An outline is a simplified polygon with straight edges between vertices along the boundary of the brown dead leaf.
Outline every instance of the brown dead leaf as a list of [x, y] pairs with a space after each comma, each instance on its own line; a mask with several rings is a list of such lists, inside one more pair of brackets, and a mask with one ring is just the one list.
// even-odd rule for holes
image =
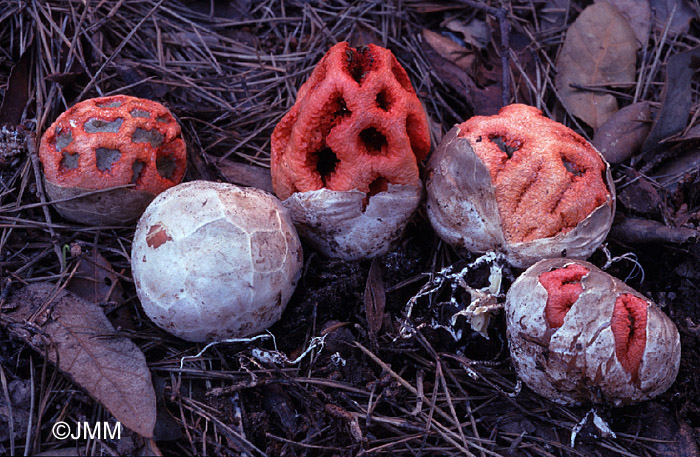
[[454, 32], [461, 34], [465, 42], [470, 44], [478, 48], [483, 49], [487, 47], [491, 40], [491, 30], [488, 24], [483, 19], [474, 18], [467, 23], [457, 19], [450, 20], [445, 23], [445, 27]]
[[472, 94], [477, 87], [474, 82], [465, 71], [461, 69], [450, 60], [443, 57], [427, 43], [423, 41], [421, 48], [430, 64], [431, 68], [438, 79], [457, 94], [458, 97], [463, 97], [469, 107], [474, 107]]
[[156, 401], [150, 373], [144, 355], [129, 338], [113, 335], [114, 329], [100, 308], [68, 291], [60, 291], [50, 304], [49, 318], [41, 325], [27, 324], [26, 320], [55, 294], [55, 286], [48, 283], [33, 283], [13, 294], [8, 301], [11, 311], [0, 314], [0, 323], [6, 326], [12, 335], [21, 339], [42, 354], [47, 353], [50, 361], [104, 406], [124, 426], [145, 437], [152, 437], [156, 418]]
[[231, 183], [248, 187], [253, 187], [261, 189], [274, 194], [272, 186], [270, 170], [262, 167], [225, 159], [218, 162], [217, 166], [220, 172], [227, 181]]
[[629, 24], [634, 32], [639, 46], [645, 46], [648, 40], [651, 22], [651, 10], [649, 0], [600, 0], [606, 1], [615, 6], [620, 14], [627, 19]]
[[613, 6], [606, 2], [599, 2], [586, 8], [569, 28], [556, 64], [558, 71], [555, 82], [564, 106], [573, 114], [595, 129], [601, 126], [618, 108], [617, 101], [613, 95], [590, 90], [580, 89], [575, 87], [609, 85], [634, 82], [635, 75], [636, 51], [638, 47], [634, 32], [625, 19]]
[[[67, 284], [66, 289], [74, 293], [80, 297], [92, 303], [100, 303], [111, 302], [110, 304], [112, 309], [120, 304], [124, 302], [123, 295], [124, 292], [117, 275], [108, 260], [101, 255], [97, 249], [93, 249], [81, 255], [80, 264], [75, 274]], [[104, 312], [109, 312], [110, 308], [106, 308]]]
[[658, 193], [656, 188], [650, 180], [630, 168], [628, 174], [631, 179], [630, 183], [617, 194], [618, 202], [626, 208], [634, 211], [639, 214], [657, 214], [662, 203], [662, 199]]
[[694, 75], [700, 68], [700, 46], [687, 51], [676, 54], [669, 58], [666, 68], [666, 80], [664, 86], [664, 92], [661, 110], [657, 116], [651, 131], [642, 147], [643, 153], [633, 159], [632, 164], [636, 164], [641, 160], [650, 160], [661, 141], [683, 130], [688, 125], [688, 118], [692, 104], [692, 99], [688, 95], [691, 91], [691, 82]]
[[475, 58], [474, 54], [447, 37], [445, 37], [428, 29], [423, 29], [422, 34], [427, 43], [439, 54], [444, 58], [451, 61], [464, 71], [469, 71], [473, 63]]
[[384, 311], [386, 298], [384, 285], [382, 280], [380, 267], [377, 260], [373, 259], [371, 263], [364, 294], [364, 300], [366, 316], [370, 332], [375, 336], [381, 329], [384, 317]]
[[669, 35], [674, 36], [688, 32], [691, 20], [696, 16], [690, 4], [685, 0], [650, 0], [651, 7], [654, 12], [654, 27], [660, 35], [663, 32], [670, 18]]
[[650, 102], [645, 101], [630, 105], [621, 109], [612, 115], [595, 133], [592, 143], [603, 155], [608, 162], [615, 164], [623, 162], [640, 150], [651, 129], [651, 117]]

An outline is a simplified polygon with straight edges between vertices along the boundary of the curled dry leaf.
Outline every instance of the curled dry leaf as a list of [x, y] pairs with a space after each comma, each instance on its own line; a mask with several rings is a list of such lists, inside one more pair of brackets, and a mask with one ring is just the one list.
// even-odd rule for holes
[[364, 295], [365, 310], [369, 329], [375, 338], [381, 328], [383, 322], [386, 297], [379, 264], [377, 260], [373, 258], [367, 280]]
[[123, 289], [120, 284], [119, 279], [108, 260], [101, 255], [97, 249], [93, 249], [81, 256], [80, 264], [75, 274], [68, 283], [66, 289], [86, 300], [95, 304], [99, 303], [110, 302], [111, 306], [106, 309], [110, 311], [116, 306], [123, 303]]
[[[127, 338], [113, 335], [115, 331], [100, 308], [68, 291], [62, 290], [54, 297], [55, 286], [48, 283], [34, 283], [16, 292], [9, 301], [11, 311], [0, 315], [0, 323], [6, 326], [12, 335], [21, 339], [42, 354], [47, 353], [50, 361], [104, 406], [122, 425], [145, 437], [152, 437], [156, 418], [156, 401], [150, 373], [144, 355], [134, 343]], [[35, 330], [25, 322], [50, 299], [48, 319]]]
[[650, 102], [646, 101], [630, 105], [621, 109], [611, 116], [595, 133], [592, 143], [608, 162], [615, 164], [623, 162], [640, 150], [651, 129], [651, 119]]
[[563, 103], [567, 110], [595, 129], [601, 126], [618, 108], [617, 101], [613, 95], [577, 87], [598, 88], [602, 85], [615, 85], [633, 82], [635, 78], [636, 51], [638, 46], [634, 32], [626, 20], [615, 7], [606, 2], [599, 2], [586, 8], [569, 28], [556, 64], [558, 71], [555, 82]]
[[690, 50], [676, 54], [669, 58], [666, 68], [666, 78], [664, 86], [664, 98], [661, 109], [649, 134], [642, 147], [642, 154], [632, 159], [633, 165], [642, 160], [650, 160], [660, 142], [669, 137], [683, 130], [688, 125], [688, 117], [692, 104], [692, 100], [688, 95], [691, 91], [691, 81], [698, 69], [700, 61], [700, 46]]
[[647, 243], [665, 243], [680, 244], [694, 240], [700, 240], [700, 231], [686, 227], [669, 227], [658, 221], [646, 219], [630, 217], [626, 217], [623, 219], [615, 222], [611, 229], [610, 236], [615, 239], [628, 243], [642, 244]]
[[474, 54], [448, 37], [443, 36], [428, 29], [423, 29], [422, 34], [427, 43], [439, 54], [444, 58], [452, 62], [464, 71], [468, 71], [473, 63], [475, 58]]

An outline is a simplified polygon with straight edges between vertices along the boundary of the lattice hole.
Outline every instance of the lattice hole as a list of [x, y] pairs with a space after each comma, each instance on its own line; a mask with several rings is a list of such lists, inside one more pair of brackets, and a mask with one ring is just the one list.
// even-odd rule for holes
[[123, 122], [123, 118], [118, 118], [112, 121], [108, 121], [96, 118], [91, 118], [84, 124], [84, 128], [85, 132], [90, 133], [117, 133], [121, 127]]
[[121, 157], [121, 153], [118, 149], [100, 148], [96, 148], [96, 167], [101, 171], [108, 171], [112, 169], [113, 164], [119, 161]]
[[377, 155], [381, 154], [387, 147], [387, 141], [386, 136], [373, 127], [370, 127], [360, 132], [360, 138], [366, 148], [368, 154], [373, 155]]

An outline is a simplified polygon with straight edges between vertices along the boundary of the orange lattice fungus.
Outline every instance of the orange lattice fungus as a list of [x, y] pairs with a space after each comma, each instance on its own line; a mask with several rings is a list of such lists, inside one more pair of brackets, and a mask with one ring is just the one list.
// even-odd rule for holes
[[397, 238], [420, 201], [421, 189], [418, 162], [426, 158], [430, 150], [430, 141], [427, 119], [406, 72], [389, 50], [373, 45], [356, 49], [343, 42], [332, 47], [322, 59], [298, 92], [296, 103], [275, 128], [272, 137], [272, 156], [271, 167], [273, 187], [278, 197], [290, 208], [301, 235], [317, 248], [329, 256], [354, 259], [376, 256], [387, 251], [391, 241]]
[[590, 255], [605, 238], [612, 222], [615, 203], [614, 187], [608, 165], [602, 157], [587, 141], [567, 127], [543, 116], [537, 108], [515, 103], [502, 108], [496, 116], [474, 117], [459, 125], [446, 135], [428, 164], [428, 213], [438, 234], [450, 244], [476, 252], [503, 251], [515, 266], [526, 267], [541, 259], [561, 256], [584, 258]]
[[650, 300], [620, 281], [587, 262], [567, 259], [549, 259], [538, 262], [524, 272], [513, 284], [508, 292], [505, 305], [507, 330], [512, 361], [520, 378], [534, 391], [556, 402], [565, 404], [594, 403], [628, 404], [653, 398], [668, 389], [674, 381], [679, 369], [681, 350], [678, 330], [670, 318]]
[[42, 137], [39, 156], [43, 166], [47, 193], [57, 211], [66, 218], [77, 222], [94, 225], [126, 224], [137, 219], [151, 200], [160, 192], [179, 183], [183, 178], [186, 167], [186, 148], [179, 125], [167, 108], [156, 102], [123, 95], [88, 99], [75, 105], [59, 116]]

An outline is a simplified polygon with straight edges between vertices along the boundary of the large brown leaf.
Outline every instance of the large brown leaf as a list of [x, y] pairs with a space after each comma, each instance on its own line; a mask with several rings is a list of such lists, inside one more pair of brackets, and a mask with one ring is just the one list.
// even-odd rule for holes
[[449, 38], [434, 32], [428, 29], [423, 29], [422, 34], [427, 43], [439, 54], [444, 58], [451, 61], [463, 71], [468, 71], [473, 63], [475, 58], [474, 54], [469, 51]]
[[563, 103], [570, 112], [595, 129], [604, 123], [618, 108], [617, 101], [613, 95], [597, 91], [582, 89], [581, 85], [599, 89], [601, 85], [616, 85], [634, 82], [637, 42], [634, 32], [626, 20], [615, 7], [605, 2], [599, 2], [586, 8], [569, 28], [557, 62], [558, 73], [555, 82]]
[[[48, 283], [34, 283], [14, 293], [5, 307], [10, 310], [0, 314], [0, 320], [14, 336], [22, 339], [40, 353], [47, 353], [50, 361], [98, 401], [124, 426], [145, 437], [152, 437], [156, 418], [156, 402], [150, 374], [144, 355], [129, 338], [114, 335], [114, 329], [99, 307], [65, 290], [61, 291], [52, 299], [56, 287]], [[26, 323], [40, 308], [39, 318], [32, 324]]]
[[632, 162], [633, 166], [641, 160], [651, 160], [661, 141], [683, 130], [688, 124], [688, 119], [693, 102], [690, 96], [692, 79], [700, 67], [700, 45], [687, 51], [675, 54], [669, 58], [666, 67], [666, 77], [664, 87], [662, 107], [649, 134], [642, 147], [642, 155], [633, 158]]

